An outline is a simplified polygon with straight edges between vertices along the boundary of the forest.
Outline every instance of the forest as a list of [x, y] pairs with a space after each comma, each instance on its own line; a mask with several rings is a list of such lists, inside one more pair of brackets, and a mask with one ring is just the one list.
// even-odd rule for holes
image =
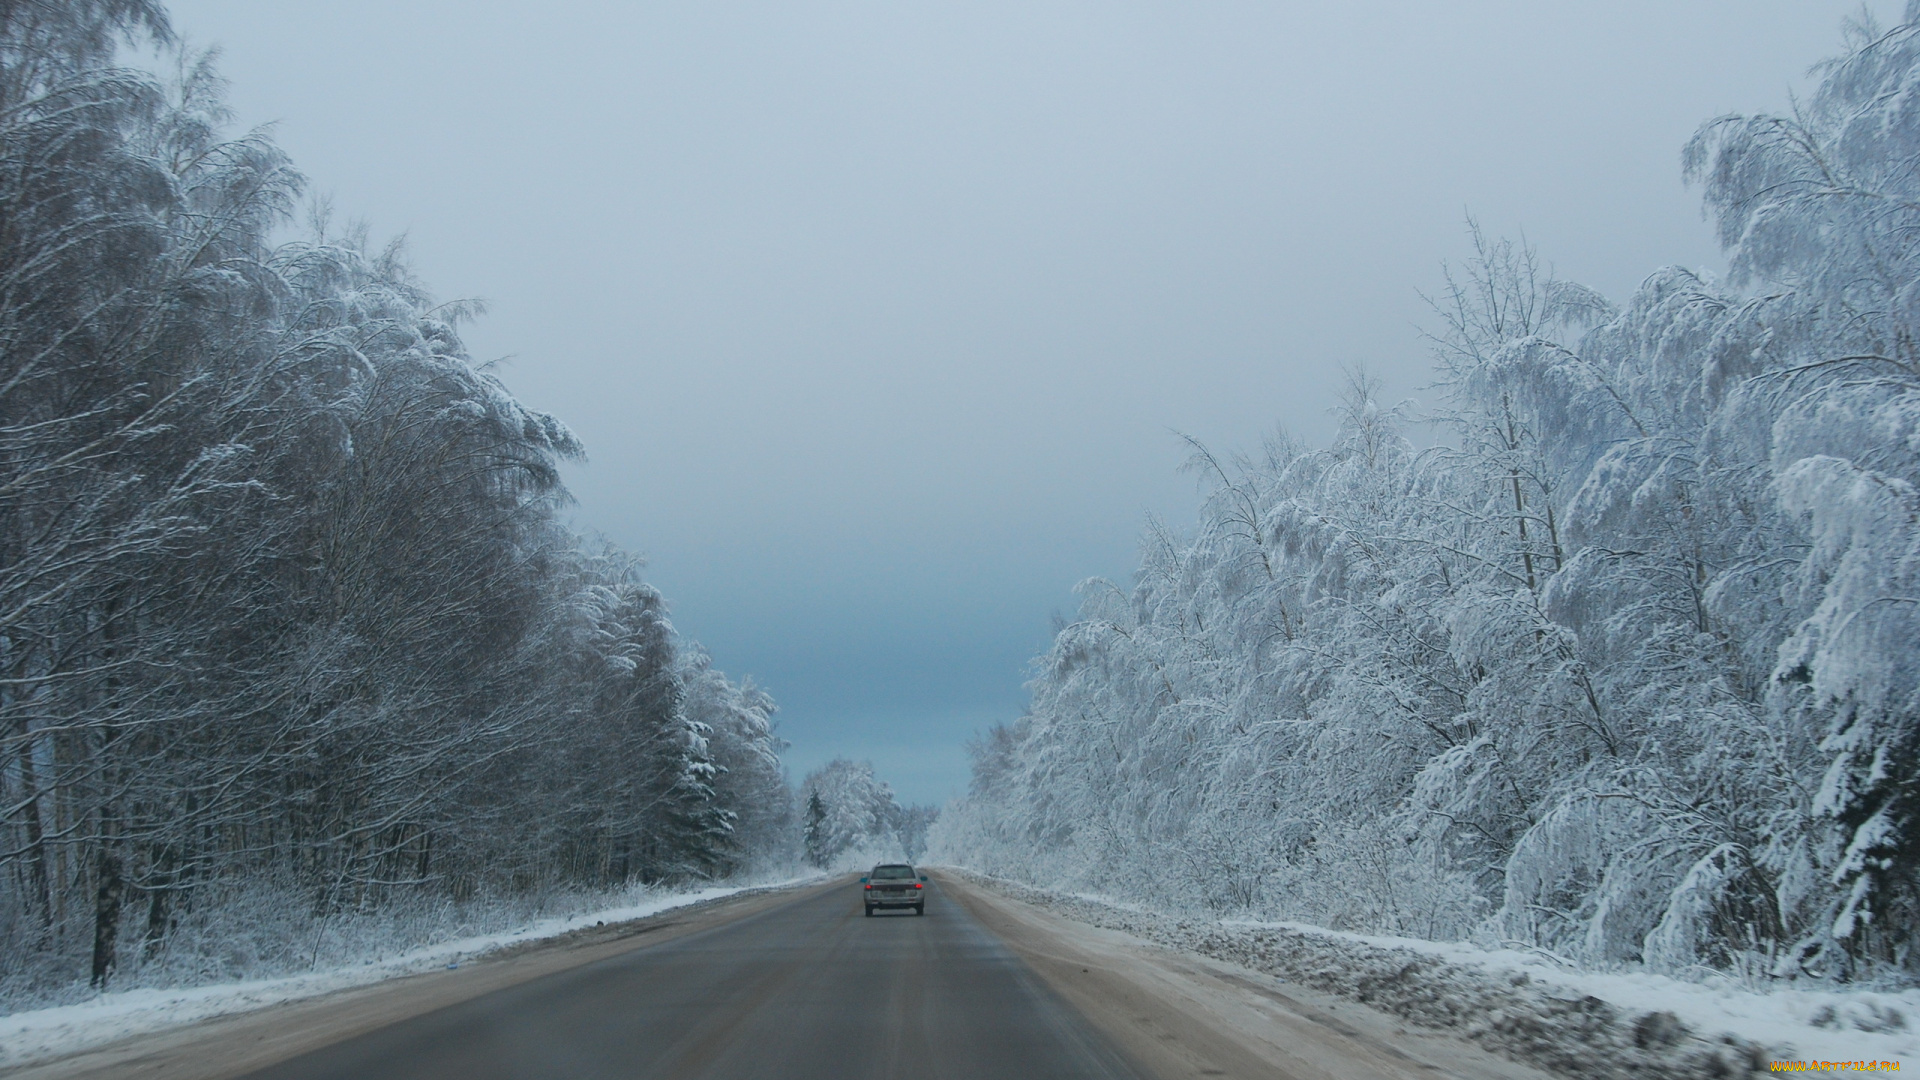
[[[793, 807], [765, 692], [726, 679], [697, 645], [678, 636], [634, 557], [568, 531], [559, 465], [584, 451], [564, 424], [521, 405], [460, 340], [475, 304], [436, 302], [396, 245], [378, 246], [303, 197], [303, 178], [266, 133], [230, 134], [223, 85], [209, 58], [180, 49], [157, 0], [0, 0], [0, 991], [17, 1001], [125, 977], [195, 982], [312, 965], [338, 922], [431, 914], [492, 898], [719, 877], [791, 855]], [[165, 79], [121, 64], [136, 52], [173, 59]]]
[[1619, 302], [1557, 277], [1535, 249], [1468, 228], [1472, 252], [1432, 294], [1433, 385], [1415, 405], [1354, 372], [1327, 446], [1277, 435], [1257, 452], [1229, 456], [1189, 440], [1203, 495], [1191, 530], [1149, 523], [1132, 583], [1092, 580], [1033, 669], [1027, 713], [975, 741], [969, 794], [941, 811], [901, 805], [868, 763], [837, 759], [790, 785], [770, 696], [678, 633], [637, 557], [571, 529], [562, 468], [586, 450], [559, 419], [523, 405], [461, 339], [481, 305], [435, 298], [398, 245], [335, 218], [267, 131], [235, 132], [214, 58], [180, 46], [159, 0], [0, 0], [0, 1005], [46, 1004], [131, 985], [185, 984], [301, 970], [581, 895], [909, 857], [1145, 904], [1527, 949], [1574, 965], [1907, 985], [1920, 976], [1920, 90], [1920, 0], [1889, 30], [1861, 21], [1788, 115], [1729, 115], [1703, 123], [1680, 157], [1728, 260], [1724, 276], [1667, 266]]
[[1729, 260], [1725, 278], [1668, 266], [1620, 303], [1555, 277], [1534, 250], [1471, 230], [1474, 254], [1432, 297], [1433, 405], [1392, 405], [1356, 374], [1330, 446], [1275, 437], [1257, 453], [1228, 458], [1192, 445], [1205, 494], [1191, 533], [1150, 523], [1133, 583], [1085, 582], [1080, 610], [1035, 662], [1028, 713], [976, 741], [970, 792], [933, 828], [933, 856], [1013, 878], [1091, 890], [1162, 907], [1298, 919], [1329, 927], [1526, 948], [1581, 965], [1734, 973], [1746, 978], [1911, 982], [1920, 969], [1920, 291], [1920, 4], [1899, 27], [1858, 24], [1789, 115], [1726, 115], [1701, 125], [1681, 159]]

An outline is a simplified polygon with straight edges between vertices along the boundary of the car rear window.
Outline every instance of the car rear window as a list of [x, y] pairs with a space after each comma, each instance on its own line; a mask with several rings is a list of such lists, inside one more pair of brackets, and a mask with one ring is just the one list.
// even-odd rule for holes
[[876, 880], [894, 880], [911, 879], [916, 876], [911, 866], [893, 865], [895, 866], [880, 866], [875, 868], [871, 876]]

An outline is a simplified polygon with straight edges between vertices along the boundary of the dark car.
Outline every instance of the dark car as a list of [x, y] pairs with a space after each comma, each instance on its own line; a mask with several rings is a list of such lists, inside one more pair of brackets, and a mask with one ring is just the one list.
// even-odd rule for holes
[[913, 866], [906, 864], [882, 864], [875, 867], [868, 876], [862, 877], [865, 914], [871, 917], [877, 908], [892, 907], [911, 907], [917, 915], [924, 915], [926, 877], [917, 873]]

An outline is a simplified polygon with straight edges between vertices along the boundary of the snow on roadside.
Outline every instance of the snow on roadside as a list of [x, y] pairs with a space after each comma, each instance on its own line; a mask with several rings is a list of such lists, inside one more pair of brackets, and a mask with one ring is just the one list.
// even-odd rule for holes
[[1768, 1073], [1771, 1060], [1920, 1062], [1920, 992], [1788, 988], [1759, 992], [1728, 981], [1694, 983], [1652, 974], [1583, 972], [1536, 953], [1333, 931], [1304, 924], [1176, 917], [1098, 896], [1051, 891], [955, 868], [946, 868], [1020, 900], [1045, 906], [1066, 917], [1253, 968], [1287, 981], [1368, 1004], [1419, 1026], [1458, 1034], [1505, 1056], [1567, 1076], [1593, 1080], [1632, 1077], [1727, 1077]]
[[709, 888], [690, 892], [643, 894], [638, 901], [613, 907], [536, 921], [510, 930], [449, 940], [388, 957], [291, 976], [181, 988], [139, 988], [107, 993], [82, 1003], [0, 1015], [0, 1068], [14, 1068], [136, 1035], [357, 987], [428, 970], [452, 968], [508, 947], [555, 937], [598, 924], [637, 920], [678, 908], [814, 880], [808, 877], [772, 883]]

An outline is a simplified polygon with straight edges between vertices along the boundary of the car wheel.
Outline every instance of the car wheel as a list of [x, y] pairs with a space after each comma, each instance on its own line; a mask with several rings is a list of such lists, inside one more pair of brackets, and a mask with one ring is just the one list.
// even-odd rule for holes
[[915, 914], [918, 916], [924, 916], [924, 904], [919, 904], [915, 906]]
[[870, 917], [874, 914], [874, 909], [871, 905], [865, 906], [865, 916]]

